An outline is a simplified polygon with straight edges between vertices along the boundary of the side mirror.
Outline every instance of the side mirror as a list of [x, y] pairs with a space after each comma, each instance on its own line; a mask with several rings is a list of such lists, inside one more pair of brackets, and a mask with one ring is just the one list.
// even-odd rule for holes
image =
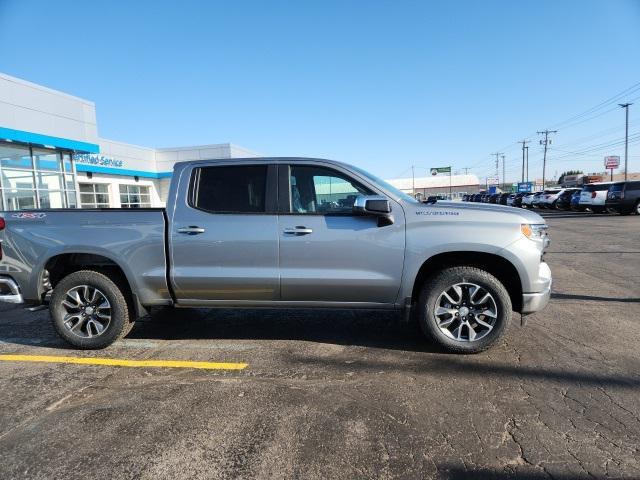
[[378, 216], [378, 226], [385, 226], [393, 223], [393, 218], [391, 214], [392, 209], [391, 204], [388, 199], [382, 196], [374, 195], [367, 196], [358, 196], [355, 200], [353, 207], [354, 213], [361, 215]]

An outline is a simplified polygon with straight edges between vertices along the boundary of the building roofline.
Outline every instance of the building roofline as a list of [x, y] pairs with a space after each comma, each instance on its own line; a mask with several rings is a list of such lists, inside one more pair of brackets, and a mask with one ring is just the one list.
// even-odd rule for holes
[[30, 87], [31, 88], [49, 93], [58, 95], [66, 97], [70, 99], [76, 100], [91, 106], [95, 107], [95, 103], [89, 100], [79, 97], [57, 90], [34, 83], [20, 78], [11, 76], [7, 74], [0, 72], [0, 78], [15, 83]]

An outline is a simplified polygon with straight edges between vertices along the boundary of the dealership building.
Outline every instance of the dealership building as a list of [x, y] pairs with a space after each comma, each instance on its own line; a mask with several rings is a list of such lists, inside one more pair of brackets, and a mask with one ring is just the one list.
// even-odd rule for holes
[[[208, 159], [222, 159], [256, 157], [257, 153], [229, 143], [171, 148], [152, 148], [128, 144], [98, 137], [95, 103], [0, 73], [0, 211], [43, 208], [139, 208], [164, 206], [167, 196], [174, 163], [182, 161]], [[443, 175], [436, 178], [425, 177], [391, 180], [396, 186], [409, 193], [413, 192], [425, 195], [449, 192], [450, 181], [453, 186], [454, 197], [463, 193], [478, 191], [478, 178], [472, 175], [448, 176]]]
[[95, 103], [0, 73], [0, 210], [15, 210], [35, 208], [139, 208], [164, 206], [174, 165], [178, 161], [255, 157], [256, 153], [230, 143], [172, 148], [148, 148], [98, 137]]

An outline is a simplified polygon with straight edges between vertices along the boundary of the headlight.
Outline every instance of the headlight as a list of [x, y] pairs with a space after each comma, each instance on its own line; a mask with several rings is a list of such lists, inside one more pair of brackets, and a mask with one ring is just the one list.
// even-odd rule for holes
[[521, 232], [528, 238], [532, 240], [547, 240], [547, 232], [548, 226], [545, 224], [521, 224]]

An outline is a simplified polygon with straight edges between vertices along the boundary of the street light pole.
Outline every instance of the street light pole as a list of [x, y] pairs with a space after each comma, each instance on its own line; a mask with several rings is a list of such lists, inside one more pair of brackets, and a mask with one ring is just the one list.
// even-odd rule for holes
[[627, 103], [623, 104], [619, 104], [620, 107], [625, 108], [625, 115], [626, 119], [625, 124], [625, 161], [624, 176], [624, 180], [627, 181], [628, 169], [628, 139], [629, 117], [629, 107], [633, 103]]

